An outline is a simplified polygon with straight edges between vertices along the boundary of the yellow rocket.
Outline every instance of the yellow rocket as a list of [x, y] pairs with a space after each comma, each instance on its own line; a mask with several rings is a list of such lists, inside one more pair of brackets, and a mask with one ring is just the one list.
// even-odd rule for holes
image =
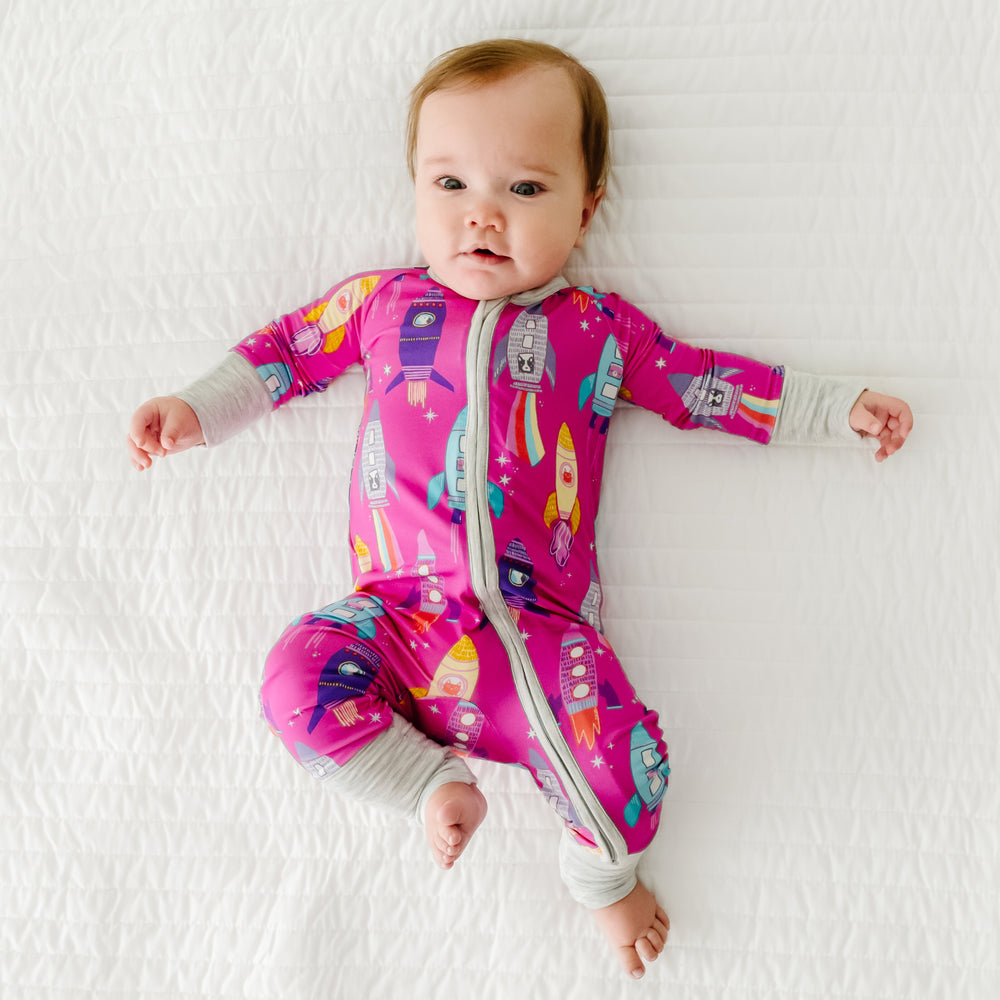
[[339, 288], [336, 295], [326, 303], [319, 305], [304, 318], [309, 322], [318, 324], [320, 330], [327, 334], [322, 350], [326, 353], [331, 353], [337, 350], [343, 341], [345, 334], [345, 325], [369, 294], [375, 289], [379, 279], [370, 275], [356, 278]]
[[429, 689], [411, 688], [411, 692], [416, 699], [449, 697], [470, 701], [475, 690], [479, 673], [479, 662], [478, 653], [471, 639], [464, 635], [448, 652], [438, 666]]
[[567, 424], [563, 423], [559, 432], [556, 451], [556, 490], [549, 496], [544, 514], [544, 523], [553, 530], [550, 551], [561, 570], [568, 563], [570, 549], [582, 518], [578, 496], [578, 464], [574, 443]]

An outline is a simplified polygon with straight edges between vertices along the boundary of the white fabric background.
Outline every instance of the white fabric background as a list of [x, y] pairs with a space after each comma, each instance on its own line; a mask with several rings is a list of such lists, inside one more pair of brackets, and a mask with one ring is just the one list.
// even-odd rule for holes
[[[0, 4], [2, 449], [0, 988], [5, 998], [548, 998], [991, 998], [1000, 995], [1000, 854], [997, 402], [1000, 222], [1000, 24], [993, 0], [679, 0], [672, 2], [196, 0], [9, 0]], [[346, 489], [362, 386], [357, 373], [217, 450], [188, 453], [138, 476], [124, 458], [124, 426], [136, 404], [200, 374], [235, 340], [358, 269], [419, 262], [400, 141], [405, 94], [432, 56], [453, 45], [504, 33], [540, 38], [570, 48], [602, 77], [614, 117], [615, 178], [596, 227], [568, 277], [625, 293], [679, 337], [826, 374], [858, 374], [912, 402], [918, 423], [906, 450], [879, 468], [864, 447], [765, 449], [700, 432], [682, 435], [645, 412], [623, 411], [613, 429], [602, 520], [605, 625], [645, 699], [660, 710], [674, 765], [661, 832], [644, 870], [674, 920], [668, 949], [641, 985], [625, 982], [588, 918], [567, 899], [554, 864], [559, 824], [522, 773], [478, 765], [492, 811], [459, 867], [444, 875], [430, 865], [420, 832], [330, 796], [295, 767], [257, 718], [256, 687], [264, 655], [288, 619], [347, 593]]]

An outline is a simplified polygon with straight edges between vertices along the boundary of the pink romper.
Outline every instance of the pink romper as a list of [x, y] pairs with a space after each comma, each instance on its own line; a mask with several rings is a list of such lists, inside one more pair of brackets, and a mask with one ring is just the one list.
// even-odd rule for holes
[[353, 469], [349, 544], [353, 553], [355, 592], [301, 617], [288, 627], [268, 657], [262, 691], [264, 713], [273, 730], [302, 765], [319, 776], [341, 766], [400, 714], [425, 734], [459, 754], [524, 766], [579, 841], [614, 863], [647, 846], [655, 831], [670, 766], [656, 714], [640, 703], [602, 630], [595, 530], [608, 425], [618, 398], [655, 410], [677, 427], [711, 426], [766, 443], [774, 427], [784, 372], [741, 357], [694, 348], [666, 337], [652, 320], [616, 295], [569, 287], [560, 278], [543, 289], [492, 302], [470, 301], [435, 282], [425, 268], [365, 272], [342, 282], [320, 299], [270, 324], [233, 348], [256, 368], [277, 405], [324, 388], [342, 371], [360, 362], [368, 380]]

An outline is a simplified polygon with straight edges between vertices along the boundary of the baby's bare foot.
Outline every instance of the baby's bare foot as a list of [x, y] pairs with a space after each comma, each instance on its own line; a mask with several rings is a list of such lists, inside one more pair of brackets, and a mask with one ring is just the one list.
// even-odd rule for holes
[[640, 881], [628, 895], [614, 904], [593, 911], [595, 919], [607, 938], [626, 973], [633, 978], [641, 978], [645, 972], [644, 964], [655, 960], [664, 947], [669, 929], [669, 919], [652, 894]]
[[450, 869], [466, 847], [487, 813], [487, 802], [476, 785], [459, 782], [449, 782], [442, 785], [432, 793], [425, 806], [425, 827], [427, 840], [436, 864], [443, 869]]

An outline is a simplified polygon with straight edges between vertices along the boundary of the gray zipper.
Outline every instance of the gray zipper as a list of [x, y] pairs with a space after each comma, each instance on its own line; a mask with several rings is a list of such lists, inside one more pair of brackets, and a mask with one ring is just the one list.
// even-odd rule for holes
[[577, 810], [581, 822], [593, 833], [598, 847], [611, 863], [618, 863], [627, 855], [627, 846], [622, 835], [603, 807], [566, 743], [533, 667], [525, 643], [506, 606], [500, 590], [487, 487], [489, 471], [489, 394], [493, 334], [501, 314], [511, 298], [479, 302], [470, 324], [466, 361], [468, 401], [465, 456], [467, 465], [466, 486], [466, 519], [471, 583], [487, 617], [495, 628], [509, 658], [516, 691], [541, 746]]

